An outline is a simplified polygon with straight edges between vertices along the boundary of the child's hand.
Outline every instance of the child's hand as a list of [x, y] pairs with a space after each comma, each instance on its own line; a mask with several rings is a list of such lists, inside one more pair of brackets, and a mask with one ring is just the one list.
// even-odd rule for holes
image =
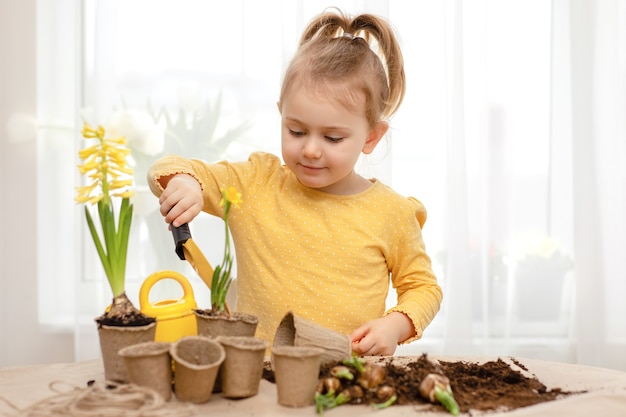
[[404, 314], [397, 312], [393, 312], [384, 317], [370, 321], [361, 326], [351, 334], [352, 345], [352, 349], [355, 354], [362, 356], [390, 356], [394, 354], [398, 343], [412, 336], [414, 331], [412, 323]]
[[201, 211], [203, 207], [203, 198], [201, 186], [197, 180], [190, 175], [186, 174], [176, 174], [167, 180], [167, 183], [159, 199], [160, 211], [165, 218], [166, 223], [171, 224], [176, 227], [192, 221]]

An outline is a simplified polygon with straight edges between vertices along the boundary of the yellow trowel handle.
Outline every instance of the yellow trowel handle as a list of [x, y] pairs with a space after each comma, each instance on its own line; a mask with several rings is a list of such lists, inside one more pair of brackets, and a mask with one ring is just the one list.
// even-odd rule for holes
[[191, 235], [188, 224], [184, 224], [178, 227], [171, 226], [171, 228], [175, 243], [175, 251], [181, 260], [187, 260], [196, 272], [211, 290], [212, 283], [212, 279], [214, 271], [213, 268], [191, 237]]
[[211, 290], [214, 270], [206, 258], [191, 237], [188, 224], [184, 224], [178, 227], [171, 226], [172, 232], [176, 246], [175, 250], [181, 260], [187, 260], [196, 272], [209, 288]]
[[191, 235], [188, 223], [186, 223], [178, 227], [171, 225], [171, 229], [173, 236], [175, 244], [175, 251], [181, 260], [186, 260], [183, 246], [191, 237]]
[[[209, 288], [211, 290], [214, 271], [212, 267], [201, 251], [192, 239], [188, 224], [184, 224], [178, 227], [171, 225], [171, 229], [176, 246], [175, 250], [181, 260], [187, 260], [196, 272]], [[227, 304], [224, 305], [226, 310], [230, 315], [230, 310]]]

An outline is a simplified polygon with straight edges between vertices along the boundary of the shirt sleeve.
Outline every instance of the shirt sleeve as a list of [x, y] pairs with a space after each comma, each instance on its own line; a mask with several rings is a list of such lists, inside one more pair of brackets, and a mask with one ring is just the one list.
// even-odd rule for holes
[[426, 220], [426, 211], [422, 203], [412, 197], [408, 201], [410, 209], [401, 211], [407, 214], [400, 217], [389, 262], [392, 284], [396, 291], [398, 300], [397, 305], [385, 312], [385, 316], [393, 312], [403, 312], [412, 321], [415, 331], [415, 335], [401, 343], [408, 343], [422, 337], [423, 331], [433, 319], [439, 310], [442, 298], [442, 291], [433, 272], [430, 258], [427, 254], [422, 236], [422, 227]]
[[198, 181], [203, 192], [204, 202], [203, 211], [215, 215], [221, 216], [223, 208], [218, 205], [222, 198], [221, 189], [233, 186], [245, 195], [254, 187], [261, 186], [266, 181], [268, 173], [272, 172], [280, 163], [279, 159], [273, 155], [261, 152], [255, 152], [245, 161], [232, 163], [225, 161], [210, 163], [195, 159], [189, 159], [173, 155], [166, 156], [153, 163], [148, 172], [148, 184], [153, 194], [158, 197], [162, 194], [163, 188], [160, 179], [164, 177], [182, 173], [190, 175]]

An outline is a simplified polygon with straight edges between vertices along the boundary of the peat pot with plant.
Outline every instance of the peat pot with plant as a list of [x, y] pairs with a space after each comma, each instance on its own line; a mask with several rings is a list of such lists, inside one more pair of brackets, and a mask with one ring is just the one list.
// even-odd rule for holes
[[124, 347], [138, 343], [154, 340], [156, 320], [140, 312], [128, 297], [125, 290], [125, 278], [129, 236], [132, 220], [133, 205], [130, 200], [133, 193], [132, 169], [127, 166], [126, 159], [130, 153], [124, 137], [111, 138], [106, 136], [105, 127], [99, 126], [95, 129], [85, 122], [82, 132], [83, 137], [89, 145], [78, 153], [82, 163], [78, 167], [82, 176], [86, 177], [86, 184], [77, 187], [76, 203], [85, 205], [84, 212], [90, 234], [113, 295], [111, 303], [102, 315], [95, 319], [97, 325], [106, 379], [121, 382], [127, 382], [126, 370], [123, 358], [117, 352]]
[[211, 299], [211, 309], [195, 309], [194, 312], [197, 319], [197, 330], [199, 336], [254, 336], [258, 322], [258, 317], [244, 312], [231, 311], [227, 302], [227, 296], [234, 279], [232, 274], [233, 258], [231, 247], [229, 225], [229, 216], [233, 206], [237, 208], [242, 201], [240, 193], [233, 186], [221, 189], [222, 197], [220, 204], [223, 209], [223, 214], [225, 237], [224, 253], [222, 262], [213, 269], [192, 239], [188, 223], [178, 227], [172, 227], [172, 231], [176, 245], [176, 252], [180, 258], [188, 261], [200, 277], [210, 289]]

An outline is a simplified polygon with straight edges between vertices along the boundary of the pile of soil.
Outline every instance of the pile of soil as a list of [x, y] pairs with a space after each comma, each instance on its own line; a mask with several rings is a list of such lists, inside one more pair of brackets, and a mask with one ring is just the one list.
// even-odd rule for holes
[[[432, 404], [420, 396], [418, 388], [421, 381], [430, 373], [439, 373], [448, 377], [453, 394], [461, 412], [467, 412], [471, 410], [488, 411], [499, 411], [512, 410], [544, 402], [556, 400], [578, 392], [567, 392], [558, 387], [548, 388], [533, 375], [528, 370], [523, 364], [513, 358], [509, 359], [522, 371], [514, 369], [502, 359], [481, 363], [432, 361], [424, 354], [410, 361], [391, 358], [368, 358], [368, 360], [385, 367], [387, 375], [384, 384], [394, 387], [397, 397], [396, 405], [421, 405], [434, 411], [447, 412], [440, 404]], [[274, 376], [268, 361], [264, 368], [263, 378], [274, 384]], [[330, 375], [330, 368], [341, 363], [329, 363], [320, 368], [320, 379]], [[374, 398], [365, 397], [363, 402], [380, 402]]]

